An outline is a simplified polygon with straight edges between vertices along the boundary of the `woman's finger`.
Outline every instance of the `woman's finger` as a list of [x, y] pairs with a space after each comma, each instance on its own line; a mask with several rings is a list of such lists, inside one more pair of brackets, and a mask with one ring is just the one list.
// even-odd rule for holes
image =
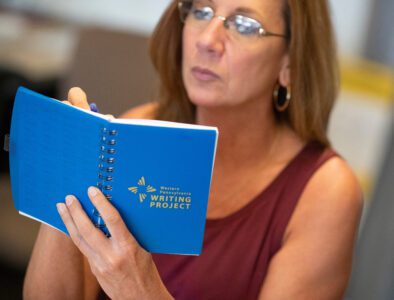
[[74, 87], [70, 89], [68, 93], [68, 100], [72, 105], [85, 109], [90, 110], [90, 107], [87, 100], [87, 96], [86, 94], [81, 88], [77, 87]]
[[117, 210], [112, 205], [105, 197], [100, 190], [95, 187], [89, 187], [88, 192], [90, 198], [93, 204], [99, 212], [112, 236], [118, 243], [129, 242], [138, 243], [130, 233]]
[[105, 244], [107, 246], [108, 241], [104, 234], [99, 229], [94, 226], [92, 222], [83, 209], [76, 197], [69, 195], [66, 198], [66, 204], [71, 217], [77, 229], [79, 234], [86, 242], [92, 249], [96, 249], [96, 251], [101, 252], [106, 250]]
[[57, 203], [57, 209], [60, 215], [62, 220], [66, 227], [70, 236], [70, 237], [74, 243], [81, 252], [83, 254], [88, 257], [92, 254], [92, 250], [83, 238], [79, 233], [77, 228], [65, 204], [63, 203]]

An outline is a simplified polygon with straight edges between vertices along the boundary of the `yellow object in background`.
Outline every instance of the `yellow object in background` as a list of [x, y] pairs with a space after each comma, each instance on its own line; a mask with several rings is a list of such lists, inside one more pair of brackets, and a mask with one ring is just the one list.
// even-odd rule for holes
[[393, 69], [374, 62], [360, 59], [344, 59], [341, 65], [341, 85], [343, 89], [359, 93], [371, 97], [371, 100], [376, 101], [393, 102], [394, 98], [394, 71]]
[[329, 135], [333, 145], [354, 169], [362, 185], [366, 201], [370, 198], [374, 188], [376, 179], [382, 165], [393, 115], [394, 91], [394, 70], [382, 65], [367, 60], [351, 58], [341, 60], [341, 88], [338, 101], [333, 111], [329, 128]]

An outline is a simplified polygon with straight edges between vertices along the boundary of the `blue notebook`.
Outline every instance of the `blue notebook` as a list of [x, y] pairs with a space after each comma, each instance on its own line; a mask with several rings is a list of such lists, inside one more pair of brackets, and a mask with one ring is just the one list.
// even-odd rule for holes
[[96, 225], [108, 234], [108, 230], [99, 214], [92, 205], [87, 195], [87, 188], [92, 185], [98, 186], [117, 209], [131, 232], [143, 247], [150, 252], [163, 253], [197, 255], [201, 253], [205, 224], [208, 198], [218, 135], [217, 128], [211, 127], [150, 120], [116, 119], [74, 107], [24, 88], [20, 87], [16, 95], [13, 111], [10, 138], [10, 167], [12, 190], [15, 207], [22, 214], [52, 226], [66, 233], [68, 232], [56, 210], [56, 203], [63, 201], [66, 195], [73, 194], [80, 200], [85, 211]]

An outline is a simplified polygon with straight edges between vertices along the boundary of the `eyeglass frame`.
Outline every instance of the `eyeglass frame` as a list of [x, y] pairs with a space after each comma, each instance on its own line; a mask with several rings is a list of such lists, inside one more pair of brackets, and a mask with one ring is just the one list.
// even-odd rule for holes
[[[222, 16], [220, 15], [214, 14], [211, 19], [207, 20], [212, 21], [215, 17], [222, 21], [226, 29], [227, 29], [226, 25], [226, 21], [230, 18], [238, 15], [244, 17], [246, 17], [250, 19], [259, 24], [260, 27], [258, 32], [258, 36], [261, 37], [271, 37], [269, 36], [275, 37], [279, 37], [287, 39], [289, 37], [285, 34], [279, 34], [267, 31], [264, 29], [261, 23], [253, 18], [248, 17], [240, 14], [232, 14], [227, 17]], [[189, 1], [178, 1], [178, 11], [181, 22], [184, 23], [186, 22], [186, 18], [183, 19], [181, 10], [184, 3], [187, 2], [193, 3], [193, 0]], [[191, 9], [190, 10], [186, 16], [190, 13]], [[215, 12], [213, 9], [211, 10]]]

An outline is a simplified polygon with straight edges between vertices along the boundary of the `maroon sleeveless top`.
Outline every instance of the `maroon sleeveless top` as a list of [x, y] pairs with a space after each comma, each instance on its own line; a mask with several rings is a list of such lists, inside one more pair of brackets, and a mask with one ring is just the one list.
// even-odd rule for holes
[[256, 299], [263, 283], [271, 259], [280, 247], [286, 227], [302, 192], [307, 183], [316, 170], [327, 160], [336, 155], [335, 151], [323, 147], [316, 143], [309, 143], [289, 163], [269, 185], [249, 203], [235, 213], [220, 219], [207, 219], [202, 254], [198, 256], [189, 256], [158, 254], [153, 254], [153, 258], [163, 281], [169, 291], [176, 300], [211, 299]]

